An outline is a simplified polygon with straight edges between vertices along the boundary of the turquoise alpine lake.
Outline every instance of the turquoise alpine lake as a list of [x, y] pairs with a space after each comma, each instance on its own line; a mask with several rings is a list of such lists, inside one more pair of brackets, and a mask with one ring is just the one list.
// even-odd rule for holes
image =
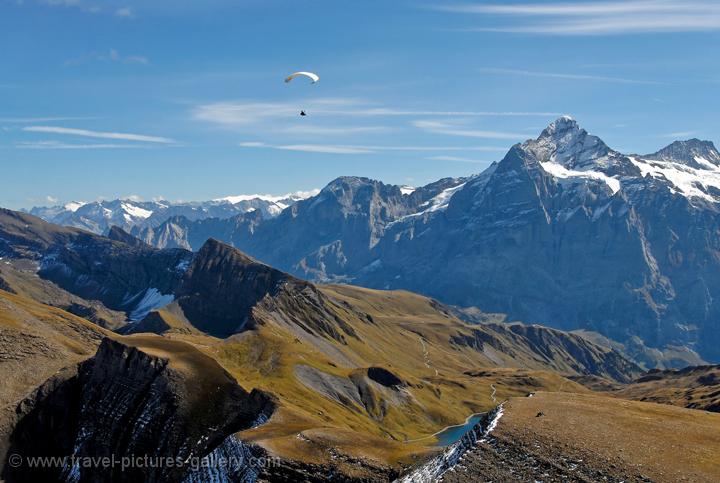
[[456, 442], [474, 426], [480, 421], [484, 414], [485, 413], [477, 413], [468, 417], [465, 423], [460, 425], [450, 426], [435, 434], [438, 446], [447, 446]]

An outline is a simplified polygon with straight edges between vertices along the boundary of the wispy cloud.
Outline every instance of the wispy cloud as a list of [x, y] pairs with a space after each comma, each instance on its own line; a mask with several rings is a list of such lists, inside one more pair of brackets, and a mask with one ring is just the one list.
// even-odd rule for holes
[[134, 12], [132, 8], [130, 7], [123, 7], [115, 10], [114, 15], [121, 18], [130, 18], [134, 17]]
[[[53, 7], [73, 8], [87, 13], [96, 14], [104, 13], [123, 18], [130, 18], [134, 17], [134, 9], [128, 5], [123, 5], [124, 2], [119, 1], [97, 0], [34, 0], [37, 4]], [[25, 3], [26, 0], [15, 0], [17, 4]]]
[[283, 144], [277, 145], [260, 142], [244, 142], [239, 144], [240, 147], [251, 148], [267, 148], [288, 151], [293, 151], [328, 154], [368, 154], [376, 151], [368, 148], [356, 146], [337, 145], [327, 144]]
[[496, 139], [521, 140], [527, 138], [527, 134], [519, 133], [494, 131], [488, 130], [468, 129], [462, 125], [444, 122], [423, 120], [412, 121], [412, 125], [427, 132], [446, 135], [464, 137], [491, 139]]
[[367, 154], [375, 152], [375, 151], [358, 147], [330, 145], [304, 144], [297, 144], [293, 145], [283, 145], [275, 146], [275, 148], [281, 150], [332, 154]]
[[627, 1], [606, 1], [547, 3], [486, 3], [482, 4], [472, 3], [449, 5], [439, 5], [433, 8], [443, 11], [466, 14], [479, 14], [483, 20], [492, 19], [492, 25], [485, 25], [465, 30], [562, 35], [603, 35], [666, 32], [710, 31], [720, 29], [720, 6], [716, 1], [704, 0], [687, 1], [677, 0], [629, 0]]
[[685, 139], [696, 136], [699, 134], [695, 131], [679, 131], [675, 132], [666, 133], [659, 136], [663, 138], [677, 139], [681, 139], [685, 138]]
[[42, 4], [53, 6], [74, 7], [78, 7], [82, 5], [82, 2], [79, 0], [39, 0], [39, 3]]
[[505, 152], [508, 148], [497, 147], [475, 146], [464, 147], [452, 146], [421, 146], [399, 145], [350, 145], [328, 144], [273, 144], [255, 141], [238, 143], [240, 147], [249, 148], [260, 148], [281, 150], [336, 154], [367, 154], [381, 152], [451, 152], [455, 151], [470, 152]]
[[290, 126], [282, 130], [282, 132], [292, 134], [323, 135], [349, 135], [369, 133], [387, 132], [393, 129], [385, 126], [360, 126], [338, 127], [311, 125], [297, 126]]
[[117, 49], [112, 49], [106, 52], [96, 53], [92, 53], [76, 58], [67, 60], [64, 64], [67, 66], [77, 66], [89, 62], [108, 62], [124, 64], [132, 64], [147, 65], [151, 62], [148, 57], [141, 55], [122, 55]]
[[[35, 3], [52, 7], [74, 8], [89, 13], [99, 13], [103, 10], [99, 4], [97, 4], [83, 0], [35, 0]], [[18, 0], [18, 4], [24, 3], [24, 0]]]
[[634, 84], [660, 84], [660, 82], [654, 81], [615, 77], [582, 74], [562, 73], [534, 71], [514, 69], [492, 68], [480, 68], [479, 72], [490, 74], [519, 76], [524, 77], [550, 78], [567, 80], [605, 82], [613, 83]]
[[55, 122], [66, 121], [87, 120], [98, 119], [94, 117], [59, 117], [6, 117], [0, 118], [0, 123], [15, 124], [35, 123], [40, 122]]
[[350, 99], [307, 99], [280, 103], [256, 102], [252, 101], [240, 102], [222, 102], [203, 104], [195, 107], [191, 114], [194, 119], [227, 127], [239, 127], [258, 124], [263, 122], [284, 119], [297, 118], [301, 106], [307, 110], [309, 118], [352, 117], [411, 117], [416, 116], [439, 117], [534, 117], [553, 117], [560, 114], [555, 112], [473, 111], [438, 110], [414, 110], [386, 107], [377, 107], [368, 102]]
[[102, 149], [132, 149], [147, 148], [152, 146], [147, 145], [131, 144], [119, 144], [97, 143], [86, 144], [66, 143], [54, 141], [37, 141], [33, 142], [19, 142], [15, 143], [15, 147], [21, 149], [52, 150], [79, 150]]
[[454, 156], [441, 155], [428, 157], [426, 159], [437, 161], [462, 162], [463, 163], [488, 164], [488, 161], [472, 159], [470, 158]]
[[95, 131], [84, 129], [69, 128], [52, 126], [27, 126], [22, 129], [26, 132], [46, 133], [95, 138], [118, 140], [153, 143], [168, 144], [176, 144], [175, 140], [169, 138], [139, 134]]

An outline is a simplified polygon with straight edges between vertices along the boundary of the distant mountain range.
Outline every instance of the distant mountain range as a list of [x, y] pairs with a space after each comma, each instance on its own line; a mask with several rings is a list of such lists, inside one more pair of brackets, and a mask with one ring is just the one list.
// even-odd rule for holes
[[194, 218], [179, 214], [155, 223], [136, 224], [129, 230], [141, 240], [157, 247], [176, 247], [197, 250], [211, 237], [227, 242], [257, 258], [300, 277], [318, 281], [346, 282], [376, 288], [403, 288], [435, 297], [446, 303], [507, 314], [509, 318], [540, 323], [567, 330], [577, 329], [597, 333], [623, 344], [637, 360], [650, 366], [672, 367], [702, 360], [720, 361], [720, 155], [711, 142], [698, 140], [678, 141], [650, 155], [625, 155], [610, 148], [599, 138], [589, 134], [570, 117], [560, 117], [534, 139], [513, 146], [504, 158], [478, 175], [460, 179], [444, 179], [418, 189], [384, 184], [367, 178], [345, 177], [336, 179], [312, 197], [296, 202], [273, 218], [248, 211], [231, 217]]
[[98, 234], [107, 233], [112, 226], [117, 226], [128, 232], [136, 227], [149, 228], [157, 226], [172, 217], [180, 216], [192, 221], [208, 218], [226, 219], [240, 214], [255, 213], [264, 218], [276, 217], [281, 211], [298, 201], [315, 195], [320, 190], [309, 190], [277, 196], [271, 195], [247, 195], [231, 196], [203, 202], [174, 202], [165, 200], [151, 201], [140, 201], [132, 199], [119, 199], [106, 201], [84, 202], [70, 202], [63, 205], [48, 207], [34, 207], [28, 212], [53, 223], [85, 229]]

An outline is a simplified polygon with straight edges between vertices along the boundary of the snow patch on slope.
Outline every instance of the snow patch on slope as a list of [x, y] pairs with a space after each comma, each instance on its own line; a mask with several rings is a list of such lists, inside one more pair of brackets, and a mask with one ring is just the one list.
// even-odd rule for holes
[[694, 159], [708, 169], [697, 169], [680, 163], [668, 161], [661, 161], [630, 157], [631, 162], [640, 169], [643, 177], [649, 176], [655, 178], [669, 181], [673, 187], [673, 191], [679, 193], [688, 198], [701, 198], [711, 202], [716, 202], [720, 201], [717, 197], [708, 193], [708, 188], [720, 189], [720, 168], [702, 158]]
[[455, 186], [444, 190], [431, 199], [420, 205], [420, 207], [425, 209], [418, 212], [403, 216], [386, 225], [389, 227], [395, 224], [415, 217], [419, 217], [425, 214], [444, 210], [448, 207], [450, 200], [455, 193], [464, 187], [466, 183], [462, 183]]
[[129, 320], [134, 322], [142, 320], [145, 317], [152, 311], [163, 307], [173, 302], [174, 300], [174, 295], [170, 294], [166, 295], [161, 293], [157, 288], [149, 288], [144, 293], [142, 297], [134, 309], [129, 315]]
[[423, 211], [416, 214], [415, 216], [423, 214], [427, 212], [432, 212], [446, 209], [452, 196], [458, 191], [464, 187], [466, 183], [462, 183], [458, 185], [444, 190], [430, 200], [422, 204], [421, 207], [430, 206]]
[[619, 180], [599, 171], [585, 170], [581, 171], [569, 169], [560, 164], [553, 162], [541, 162], [540, 164], [545, 171], [555, 177], [561, 179], [567, 179], [573, 181], [587, 179], [599, 180], [605, 182], [611, 190], [613, 194], [617, 193], [621, 188], [621, 184]]
[[695, 156], [694, 159], [697, 163], [703, 166], [707, 169], [715, 171], [719, 168], [714, 164], [703, 157]]
[[154, 211], [147, 210], [131, 204], [127, 203], [122, 203], [122, 209], [129, 215], [134, 218], [146, 219], [152, 215]]
[[75, 212], [80, 208], [86, 205], [88, 203], [82, 202], [69, 202], [63, 206], [64, 209], [71, 212]]

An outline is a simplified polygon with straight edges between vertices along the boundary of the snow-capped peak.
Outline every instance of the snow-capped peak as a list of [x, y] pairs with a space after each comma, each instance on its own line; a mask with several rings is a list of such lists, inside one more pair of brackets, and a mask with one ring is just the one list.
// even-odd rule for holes
[[538, 138], [529, 140], [519, 146], [519, 149], [530, 155], [530, 159], [536, 160], [545, 172], [566, 184], [603, 182], [613, 194], [621, 190], [621, 181], [624, 176], [640, 174], [627, 157], [609, 148], [599, 137], [589, 134], [585, 129], [581, 128], [575, 119], [569, 116], [561, 116], [546, 127]]
[[588, 169], [589, 164], [596, 165], [612, 152], [598, 136], [589, 135], [571, 116], [562, 116], [548, 126], [536, 140], [526, 141], [523, 145], [523, 149], [530, 152], [541, 162], [550, 162], [559, 164], [570, 169]]
[[299, 191], [282, 195], [258, 194], [229, 196], [212, 200], [218, 202], [227, 202], [232, 204], [236, 204], [241, 202], [255, 200], [260, 200], [275, 203], [281, 202], [286, 200], [291, 201], [298, 201], [309, 198], [318, 194], [321, 190], [317, 189], [312, 189], [314, 190], [303, 191]]
[[147, 210], [133, 204], [129, 202], [124, 201], [120, 203], [124, 212], [130, 216], [134, 218], [146, 219], [152, 215], [154, 211]]
[[87, 204], [86, 202], [78, 202], [75, 201], [67, 203], [62, 207], [66, 210], [70, 212], [75, 212], [79, 209]]

